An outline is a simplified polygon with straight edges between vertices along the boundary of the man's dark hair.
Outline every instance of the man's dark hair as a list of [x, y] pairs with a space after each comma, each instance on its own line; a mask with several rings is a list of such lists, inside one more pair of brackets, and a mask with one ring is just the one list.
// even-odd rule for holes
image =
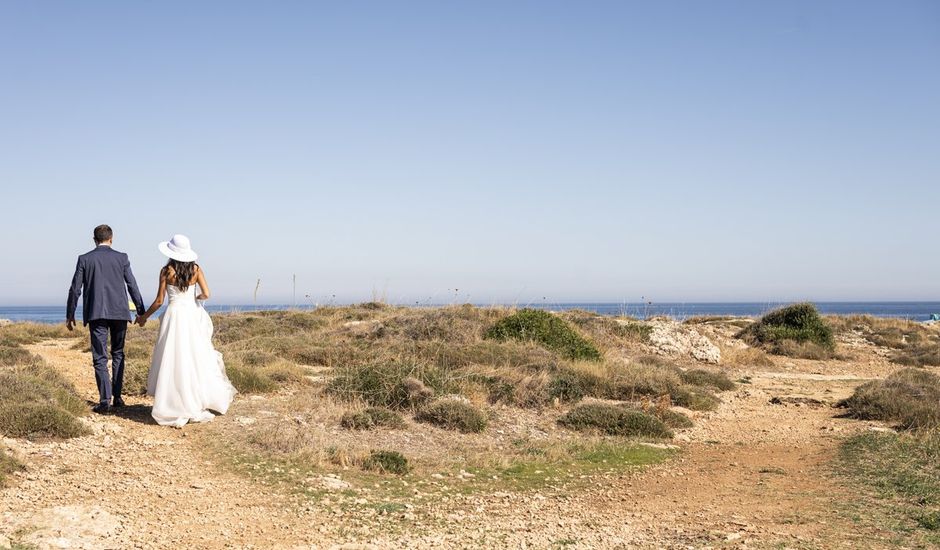
[[97, 245], [101, 243], [112, 239], [113, 233], [111, 227], [105, 224], [97, 226], [94, 230], [94, 240]]

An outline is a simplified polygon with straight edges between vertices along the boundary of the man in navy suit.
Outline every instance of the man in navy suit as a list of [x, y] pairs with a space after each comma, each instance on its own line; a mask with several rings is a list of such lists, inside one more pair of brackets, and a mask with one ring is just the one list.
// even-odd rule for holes
[[[124, 403], [121, 397], [124, 366], [124, 346], [126, 331], [131, 318], [128, 303], [128, 291], [138, 316], [145, 311], [144, 303], [131, 269], [127, 254], [112, 249], [112, 229], [107, 225], [100, 225], [94, 229], [95, 249], [79, 257], [68, 295], [66, 318], [66, 327], [71, 331], [76, 326], [75, 315], [79, 297], [83, 296], [83, 324], [89, 326], [93, 363], [100, 401], [92, 410], [104, 414], [110, 412], [111, 407], [122, 407]], [[111, 342], [111, 376], [109, 376], [107, 347], [109, 333]]]

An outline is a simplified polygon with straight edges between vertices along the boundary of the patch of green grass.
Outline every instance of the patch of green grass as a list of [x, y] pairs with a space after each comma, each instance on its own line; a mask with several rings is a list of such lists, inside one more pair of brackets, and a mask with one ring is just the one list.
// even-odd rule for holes
[[407, 474], [410, 470], [407, 458], [397, 451], [393, 451], [375, 450], [365, 459], [362, 465], [363, 469], [399, 475]]
[[437, 426], [441, 428], [455, 430], [465, 433], [472, 433], [481, 432], [487, 427], [487, 419], [485, 413], [468, 403], [455, 399], [442, 399], [423, 408], [415, 415], [415, 420]]
[[870, 509], [876, 506], [880, 513], [899, 521], [899, 529], [923, 538], [927, 543], [940, 544], [940, 535], [937, 531], [940, 517], [940, 432], [932, 430], [915, 433], [864, 433], [851, 438], [841, 446], [839, 458], [839, 471], [861, 485], [875, 490], [875, 497], [859, 504], [866, 509], [866, 514], [873, 516]]
[[626, 409], [620, 406], [597, 403], [578, 405], [563, 416], [559, 418], [558, 423], [563, 426], [576, 431], [596, 431], [610, 435], [633, 437], [633, 436], [663, 438], [672, 438], [673, 434], [662, 420], [642, 411]]
[[764, 347], [774, 354], [815, 359], [824, 359], [832, 356], [835, 349], [835, 341], [832, 329], [819, 314], [815, 306], [810, 303], [798, 303], [775, 310], [763, 316], [760, 320], [741, 331], [738, 336], [749, 342]]
[[369, 407], [362, 411], [349, 412], [343, 415], [341, 419], [341, 426], [347, 429], [358, 430], [368, 430], [380, 427], [384, 427], [394, 429], [401, 429], [405, 427], [405, 421], [399, 413], [382, 407]]
[[897, 423], [901, 429], [936, 429], [940, 424], [940, 376], [917, 368], [906, 368], [893, 373], [883, 380], [869, 382], [858, 387], [852, 396], [841, 402], [840, 406], [847, 407], [851, 415], [860, 419], [880, 420]]
[[575, 360], [579, 359], [597, 361], [601, 359], [600, 351], [590, 342], [580, 335], [567, 323], [562, 319], [546, 311], [531, 309], [523, 309], [500, 320], [486, 331], [485, 337], [489, 339], [506, 340], [534, 341], [570, 360]]

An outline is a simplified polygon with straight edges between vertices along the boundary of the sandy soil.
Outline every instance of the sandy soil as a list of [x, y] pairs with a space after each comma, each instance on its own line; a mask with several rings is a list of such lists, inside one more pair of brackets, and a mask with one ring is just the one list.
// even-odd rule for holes
[[[384, 530], [381, 523], [359, 521], [335, 509], [305, 503], [215, 466], [194, 439], [198, 432], [164, 428], [151, 423], [146, 398], [127, 399], [131, 406], [121, 416], [88, 416], [93, 435], [62, 442], [35, 443], [6, 439], [2, 443], [28, 462], [28, 471], [0, 494], [0, 536], [46, 548], [374, 548], [449, 547], [565, 548], [840, 547], [888, 547], [888, 533], [862, 531], [839, 511], [854, 495], [830, 475], [829, 466], [841, 438], [876, 425], [840, 418], [831, 405], [867, 379], [884, 376], [895, 369], [875, 350], [855, 344], [853, 361], [804, 361], [775, 359], [775, 367], [732, 370], [733, 374], [750, 380], [722, 396], [725, 402], [714, 412], [693, 414], [697, 426], [676, 437], [682, 451], [675, 459], [640, 472], [596, 477], [585, 490], [554, 489], [533, 493], [504, 493], [470, 496], [448, 502], [432, 514], [437, 520], [419, 530]], [[48, 341], [29, 348], [67, 375], [90, 400], [96, 395], [89, 354], [70, 349], [71, 341]], [[234, 415], [216, 421], [235, 422]]]

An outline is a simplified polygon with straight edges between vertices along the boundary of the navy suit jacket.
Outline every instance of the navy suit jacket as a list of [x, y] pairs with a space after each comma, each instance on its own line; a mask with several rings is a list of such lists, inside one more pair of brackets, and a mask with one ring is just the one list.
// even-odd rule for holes
[[79, 257], [68, 295], [67, 308], [67, 320], [74, 320], [78, 300], [83, 294], [83, 321], [86, 326], [91, 321], [102, 319], [131, 321], [131, 317], [128, 302], [128, 291], [138, 314], [142, 314], [146, 309], [136, 281], [133, 275], [127, 254], [116, 251], [107, 245], [99, 245], [93, 250]]

